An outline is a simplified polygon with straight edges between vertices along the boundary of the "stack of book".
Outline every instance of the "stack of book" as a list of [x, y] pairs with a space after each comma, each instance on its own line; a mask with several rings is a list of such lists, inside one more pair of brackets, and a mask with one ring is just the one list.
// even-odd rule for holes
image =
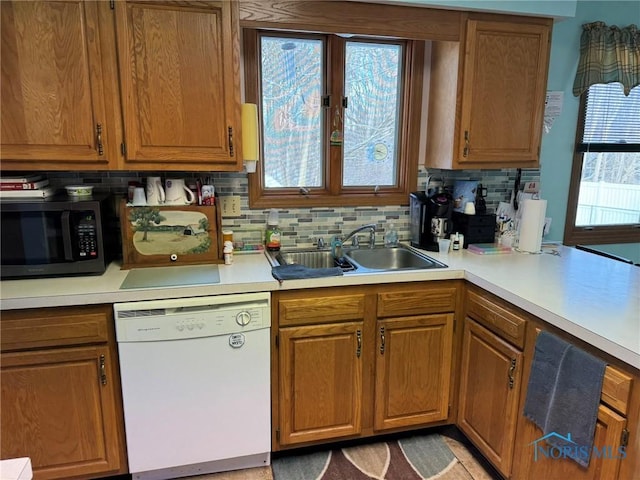
[[49, 185], [49, 180], [42, 175], [36, 174], [31, 175], [18, 175], [14, 176], [6, 175], [0, 177], [0, 198], [45, 198], [55, 194], [55, 189]]
[[468, 244], [468, 251], [473, 253], [482, 255], [497, 254], [505, 254], [512, 253], [513, 249], [510, 247], [505, 246], [494, 243], [481, 243], [477, 244]]

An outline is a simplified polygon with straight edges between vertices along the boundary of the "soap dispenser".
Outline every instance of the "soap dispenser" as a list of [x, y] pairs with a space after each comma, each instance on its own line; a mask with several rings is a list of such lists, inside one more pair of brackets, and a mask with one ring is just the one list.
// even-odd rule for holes
[[271, 209], [268, 218], [267, 222], [267, 226], [265, 236], [265, 243], [268, 251], [279, 251], [281, 246], [281, 231], [278, 227], [279, 220], [278, 215], [278, 211], [275, 209]]

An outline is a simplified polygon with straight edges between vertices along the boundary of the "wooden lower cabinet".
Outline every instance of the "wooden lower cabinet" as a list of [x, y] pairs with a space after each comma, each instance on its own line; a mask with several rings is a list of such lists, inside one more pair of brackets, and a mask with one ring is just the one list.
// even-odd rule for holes
[[374, 427], [377, 431], [401, 427], [426, 424], [446, 419], [448, 415], [449, 405], [450, 376], [452, 359], [453, 313], [414, 317], [378, 320], [378, 337], [376, 349]]
[[1, 399], [1, 458], [30, 457], [34, 472], [34, 479], [86, 479], [118, 474], [126, 472], [126, 460], [119, 380], [116, 352], [114, 347], [110, 306], [12, 311], [2, 312]]
[[356, 435], [361, 432], [362, 378], [362, 341], [363, 321], [320, 325], [282, 328], [279, 333], [280, 391], [280, 441], [284, 444], [300, 443]]
[[506, 477], [510, 476], [516, 429], [522, 369], [522, 352], [473, 320], [467, 317], [465, 321], [463, 339], [459, 397], [458, 426], [492, 464]]
[[558, 458], [559, 453], [557, 449], [551, 451], [544, 441], [538, 444], [536, 440], [543, 436], [542, 431], [534, 424], [528, 420], [522, 424], [523, 428], [519, 429], [519, 436], [530, 440], [527, 454], [522, 456], [519, 460], [522, 464], [519, 473], [513, 477], [518, 479], [577, 480], [608, 480], [617, 479], [622, 458], [618, 450], [622, 433], [626, 426], [627, 422], [625, 418], [603, 404], [601, 404], [598, 411], [598, 415], [593, 445], [601, 452], [601, 456], [593, 455], [587, 468], [581, 466], [571, 459], [563, 458]]
[[[640, 389], [638, 377], [626, 369], [622, 369], [606, 360], [608, 365], [605, 369], [593, 445], [594, 449], [587, 467], [583, 467], [557, 449], [551, 448], [543, 441], [537, 441], [544, 435], [541, 429], [523, 415], [518, 420], [512, 479], [523, 480], [542, 478], [550, 480], [599, 480], [634, 479], [638, 478], [637, 464], [638, 460], [638, 422], [640, 418]], [[550, 329], [535, 322], [528, 335], [526, 348], [532, 358], [536, 337], [541, 331]], [[598, 351], [586, 345], [578, 346], [596, 356], [603, 356]], [[525, 362], [525, 386], [528, 381], [531, 359]], [[521, 407], [526, 399], [526, 387], [521, 393]], [[551, 332], [564, 337], [568, 341], [575, 343], [571, 338], [560, 332]]]
[[273, 356], [272, 379], [277, 379], [273, 394], [274, 450], [324, 441], [370, 436], [380, 432], [396, 431], [447, 422], [451, 400], [450, 388], [453, 364], [453, 329], [456, 298], [459, 290], [457, 282], [430, 282], [423, 284], [337, 288], [282, 292], [274, 295], [274, 317], [277, 354]]

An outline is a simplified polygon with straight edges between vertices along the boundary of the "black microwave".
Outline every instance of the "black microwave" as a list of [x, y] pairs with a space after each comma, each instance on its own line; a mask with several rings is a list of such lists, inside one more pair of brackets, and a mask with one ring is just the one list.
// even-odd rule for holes
[[1, 250], [0, 277], [7, 279], [77, 275], [98, 275], [103, 273], [112, 257], [111, 252], [115, 249], [113, 227], [107, 223], [113, 209], [112, 198], [108, 195], [97, 194], [90, 197], [76, 199], [66, 196], [54, 196], [43, 199], [3, 199], [0, 205]]

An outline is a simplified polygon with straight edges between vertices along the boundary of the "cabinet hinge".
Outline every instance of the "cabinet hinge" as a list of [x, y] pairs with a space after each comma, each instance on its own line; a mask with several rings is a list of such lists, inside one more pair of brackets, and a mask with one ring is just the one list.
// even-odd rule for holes
[[275, 347], [278, 348], [279, 346], [279, 337], [277, 334], [275, 337]]
[[109, 5], [110, 5], [110, 9], [114, 10], [115, 8], [115, 0], [110, 0]]
[[124, 156], [126, 156], [126, 145], [123, 141], [121, 144], [121, 154]]
[[629, 438], [629, 430], [625, 428], [626, 429], [623, 429], [621, 433], [621, 437], [620, 442], [621, 442], [621, 446], [626, 447], [628, 446]]
[[233, 131], [233, 127], [229, 125], [228, 130], [228, 134], [229, 150], [229, 154], [232, 158], [234, 155], [234, 146]]
[[329, 108], [331, 105], [331, 95], [323, 95], [321, 99], [321, 106], [325, 108]]

